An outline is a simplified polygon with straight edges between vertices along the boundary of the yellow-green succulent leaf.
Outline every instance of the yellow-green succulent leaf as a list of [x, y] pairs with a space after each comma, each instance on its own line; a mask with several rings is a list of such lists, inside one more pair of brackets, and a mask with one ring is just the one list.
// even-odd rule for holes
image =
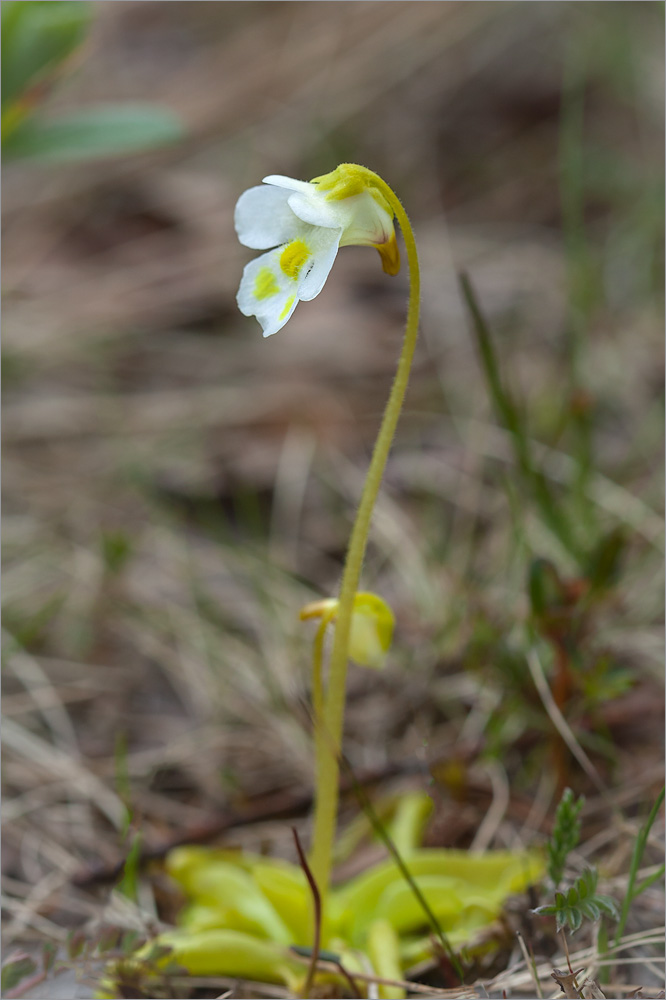
[[[419, 900], [408, 883], [401, 879], [388, 885], [382, 894], [377, 905], [377, 912], [389, 920], [397, 933], [415, 933], [429, 928], [430, 924], [428, 916]], [[422, 875], [415, 879], [424, 898], [443, 931], [447, 933], [461, 917], [465, 908], [460, 883], [456, 880], [434, 875]]]
[[192, 892], [191, 881], [197, 871], [217, 862], [227, 862], [241, 869], [250, 870], [254, 859], [261, 857], [243, 853], [240, 849], [229, 849], [213, 848], [196, 845], [187, 845], [172, 849], [168, 854], [165, 861], [165, 866], [169, 875], [180, 884], [184, 891], [188, 893]]
[[276, 927], [265, 920], [265, 914], [260, 913], [258, 918], [254, 915], [255, 909], [251, 903], [247, 905], [226, 905], [221, 897], [217, 903], [195, 901], [184, 907], [179, 916], [179, 925], [193, 932], [226, 928], [241, 931], [262, 940], [274, 940], [285, 945], [292, 942], [292, 936], [278, 929], [276, 934]]
[[410, 861], [410, 869], [413, 874], [441, 874], [459, 878], [473, 885], [487, 886], [496, 882], [501, 882], [507, 893], [518, 891], [540, 878], [545, 869], [543, 859], [539, 853], [533, 852], [490, 851], [482, 854], [476, 854], [462, 850], [422, 848], [414, 853]]
[[292, 936], [287, 926], [256, 884], [250, 873], [227, 862], [217, 861], [194, 869], [188, 874], [189, 891], [196, 901], [211, 907], [217, 907], [226, 915], [227, 925], [253, 933], [288, 946], [292, 941]]
[[157, 942], [172, 949], [164, 962], [173, 961], [184, 967], [190, 975], [207, 976], [223, 975], [271, 983], [282, 983], [293, 991], [302, 985], [304, 977], [303, 968], [288, 956], [285, 950], [273, 942], [260, 940], [248, 934], [230, 929], [216, 929], [195, 933], [180, 929], [166, 932], [158, 937]]
[[[480, 855], [473, 855], [468, 852], [444, 849], [418, 849], [409, 856], [407, 863], [410, 873], [421, 887], [423, 877], [436, 876], [447, 881], [439, 883], [458, 893], [463, 891], [470, 895], [487, 900], [489, 906], [511, 894], [520, 891], [540, 877], [545, 870], [543, 859], [535, 853], [490, 852]], [[383, 894], [389, 886], [397, 886], [414, 900], [424, 924], [427, 919], [411, 890], [392, 859], [388, 859], [364, 873], [339, 890], [340, 905], [342, 909], [341, 924], [355, 941], [362, 931], [363, 921], [368, 925], [373, 914], [384, 915], [380, 911]]]
[[[242, 975], [271, 982], [287, 982], [288, 975], [276, 961], [290, 944], [311, 945], [313, 932], [310, 891], [301, 868], [281, 860], [204, 848], [179, 848], [168, 857], [167, 867], [191, 899], [181, 916], [181, 928], [174, 937], [162, 936], [158, 943], [177, 944], [172, 958], [196, 974]], [[413, 848], [431, 806], [428, 796], [418, 792], [401, 798], [390, 830], [426, 900], [454, 948], [468, 943], [499, 916], [505, 898], [537, 880], [544, 873], [544, 861], [538, 853], [500, 851], [477, 855], [465, 851]], [[421, 904], [391, 858], [329, 893], [323, 947], [336, 951], [357, 949], [365, 955], [386, 953], [389, 946], [376, 943], [397, 940], [399, 947], [396, 960], [405, 966], [413, 956], [431, 954], [431, 930]], [[251, 973], [235, 972], [249, 956], [262, 958]], [[242, 944], [239, 958], [230, 958], [236, 944]]]
[[[403, 980], [403, 971], [400, 955], [400, 940], [393, 927], [387, 919], [379, 917], [372, 922], [369, 929], [367, 939], [367, 953], [377, 976], [387, 979]], [[402, 1000], [406, 997], [406, 993], [402, 988], [379, 985], [378, 989], [379, 997], [383, 1000]]]
[[[222, 905], [217, 906], [211, 904], [194, 901], [184, 906], [178, 916], [179, 926], [193, 932], [197, 932], [217, 928], [228, 927], [237, 922], [227, 909]], [[237, 926], [236, 929], [248, 930], [250, 928]]]
[[252, 872], [255, 882], [266, 899], [270, 902], [290, 931], [292, 945], [306, 945], [311, 943], [313, 931], [311, 913], [311, 894], [302, 869], [286, 864], [280, 867], [263, 862], [257, 862], [253, 867]]
[[388, 834], [401, 857], [412, 854], [421, 844], [425, 828], [433, 810], [433, 802], [429, 795], [421, 791], [413, 791], [400, 796], [397, 802], [394, 816], [388, 825]]

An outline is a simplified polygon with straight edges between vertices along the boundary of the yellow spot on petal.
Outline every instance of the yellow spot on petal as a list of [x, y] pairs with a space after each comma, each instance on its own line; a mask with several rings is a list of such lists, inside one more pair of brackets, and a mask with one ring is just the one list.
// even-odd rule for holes
[[274, 275], [268, 267], [263, 267], [258, 273], [255, 281], [254, 290], [254, 294], [255, 298], [262, 300], [273, 296], [279, 293], [280, 289]]
[[284, 274], [292, 279], [296, 280], [303, 265], [311, 255], [311, 252], [307, 245], [301, 240], [297, 239], [288, 244], [283, 251], [280, 257], [280, 267]]
[[341, 200], [361, 194], [370, 187], [369, 178], [365, 169], [354, 164], [340, 164], [334, 171], [313, 179], [312, 183], [317, 184], [320, 190], [328, 192], [326, 196], [328, 200]]
[[393, 233], [387, 242], [380, 244], [374, 244], [380, 255], [384, 272], [390, 275], [394, 276], [398, 274], [400, 269], [400, 256], [395, 234]]
[[279, 320], [282, 320], [286, 318], [293, 305], [295, 300], [295, 295], [291, 295], [287, 301], [282, 311], [279, 316]]

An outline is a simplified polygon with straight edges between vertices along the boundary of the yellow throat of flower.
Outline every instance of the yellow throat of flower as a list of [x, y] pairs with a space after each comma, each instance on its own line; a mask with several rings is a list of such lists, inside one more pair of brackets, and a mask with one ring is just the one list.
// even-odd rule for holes
[[[340, 200], [368, 193], [384, 211], [393, 217], [393, 210], [367, 170], [359, 165], [342, 163], [332, 172], [312, 179], [312, 183], [317, 185], [319, 190], [326, 193], [327, 200]], [[393, 233], [388, 241], [372, 245], [379, 251], [384, 272], [392, 276], [398, 275], [400, 268], [400, 256], [395, 234]]]
[[381, 193], [365, 168], [355, 164], [340, 164], [337, 168], [327, 174], [314, 178], [311, 183], [318, 185], [319, 190], [327, 192], [327, 198], [331, 200], [340, 200], [358, 195], [368, 191], [389, 214], [393, 214], [388, 202]]

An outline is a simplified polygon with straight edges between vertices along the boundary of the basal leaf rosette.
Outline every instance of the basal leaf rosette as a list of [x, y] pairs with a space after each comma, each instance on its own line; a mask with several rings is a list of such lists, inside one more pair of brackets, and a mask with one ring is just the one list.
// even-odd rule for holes
[[[157, 937], [157, 943], [171, 949], [165, 962], [175, 962], [194, 976], [228, 976], [281, 984], [299, 996], [306, 978], [307, 967], [291, 949], [311, 947], [313, 939], [311, 892], [302, 868], [283, 860], [230, 850], [190, 846], [174, 849], [167, 858], [167, 870], [188, 900], [179, 917], [179, 927]], [[377, 976], [402, 979], [407, 968], [432, 954], [432, 929], [420, 901], [391, 858], [330, 891], [322, 948], [339, 956], [349, 973], [374, 971]], [[520, 892], [543, 876], [544, 860], [534, 852], [492, 851], [479, 855], [464, 851], [403, 846], [403, 859], [452, 948], [480, 946], [486, 930], [496, 921], [508, 896]], [[397, 987], [380, 987], [380, 998], [405, 996]], [[387, 830], [397, 834], [401, 821], [399, 807]]]

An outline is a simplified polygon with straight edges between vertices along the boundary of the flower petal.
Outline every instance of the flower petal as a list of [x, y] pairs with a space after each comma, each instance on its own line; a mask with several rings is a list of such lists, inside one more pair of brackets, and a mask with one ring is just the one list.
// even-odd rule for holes
[[386, 211], [377, 201], [368, 190], [360, 194], [338, 202], [344, 209], [347, 214], [347, 219], [341, 245], [360, 245], [373, 246], [389, 242], [395, 235], [393, 219], [393, 215]]
[[305, 192], [315, 189], [315, 186], [310, 183], [291, 178], [283, 175], [270, 175], [262, 179], [264, 184], [273, 185], [277, 187], [294, 191]]
[[255, 249], [268, 249], [293, 239], [303, 225], [288, 206], [289, 192], [277, 187], [265, 186], [257, 186], [245, 191], [240, 197], [235, 207], [234, 222], [239, 241], [246, 246]]
[[320, 293], [333, 266], [339, 248], [342, 231], [339, 227], [335, 230], [329, 229], [315, 229], [309, 238], [314, 254], [314, 259], [310, 270], [301, 274], [298, 295], [301, 300], [308, 301], [313, 299]]
[[395, 235], [393, 215], [382, 206], [370, 191], [340, 199], [332, 199], [312, 185], [310, 191], [293, 193], [288, 200], [289, 207], [300, 220], [311, 225], [326, 229], [343, 228], [341, 246], [355, 245], [374, 246], [389, 242]]
[[237, 300], [240, 311], [247, 316], [256, 316], [262, 327], [264, 337], [268, 337], [282, 328], [291, 316], [299, 300], [298, 291], [298, 276], [291, 277], [282, 270], [280, 262], [285, 247], [279, 247], [264, 254], [247, 264], [244, 270], [237, 296]]
[[326, 199], [325, 195], [317, 191], [315, 187], [311, 185], [310, 190], [303, 192], [296, 192], [289, 197], [288, 204], [294, 215], [304, 222], [314, 226], [331, 229], [345, 227], [348, 221], [347, 213], [340, 202], [336, 203]]

